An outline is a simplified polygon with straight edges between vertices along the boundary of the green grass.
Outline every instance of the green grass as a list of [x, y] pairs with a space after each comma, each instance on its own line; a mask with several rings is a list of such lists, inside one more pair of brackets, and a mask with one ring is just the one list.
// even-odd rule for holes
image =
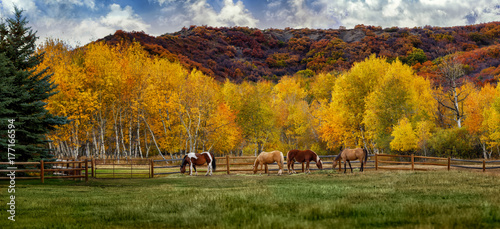
[[500, 181], [498, 176], [466, 171], [399, 172], [392, 171], [384, 172], [369, 171], [364, 173], [346, 174], [328, 171], [322, 171], [307, 175], [302, 174], [278, 176], [256, 175], [224, 175], [191, 177], [179, 175], [150, 179], [96, 179], [86, 182], [55, 180], [46, 180], [46, 185], [36, 181], [18, 181], [16, 191], [16, 222], [8, 222], [5, 202], [8, 200], [6, 182], [0, 183], [0, 200], [3, 206], [0, 215], [0, 225], [5, 228], [201, 228], [496, 228], [500, 227]]

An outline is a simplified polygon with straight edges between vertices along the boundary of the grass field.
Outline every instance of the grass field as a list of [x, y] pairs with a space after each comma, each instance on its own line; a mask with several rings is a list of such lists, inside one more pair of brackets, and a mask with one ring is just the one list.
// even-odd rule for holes
[[307, 175], [302, 174], [278, 176], [256, 175], [218, 175], [210, 177], [201, 176], [195, 177], [176, 175], [152, 179], [93, 179], [89, 183], [48, 179], [44, 185], [37, 181], [17, 181], [16, 194], [16, 222], [7, 221], [6, 203], [9, 199], [5, 182], [0, 183], [0, 200], [2, 204], [0, 228], [194, 228], [500, 228], [500, 181], [498, 176], [465, 171], [401, 172], [392, 171], [382, 172], [370, 171], [363, 173], [345, 174], [329, 171], [323, 171]]

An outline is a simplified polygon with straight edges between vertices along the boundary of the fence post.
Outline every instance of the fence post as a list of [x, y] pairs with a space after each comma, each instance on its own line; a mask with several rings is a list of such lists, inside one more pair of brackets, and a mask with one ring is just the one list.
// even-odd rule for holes
[[152, 159], [150, 159], [151, 163], [150, 164], [150, 169], [151, 175], [150, 173], [150, 178], [154, 178], [154, 160]]
[[411, 169], [413, 172], [414, 168], [414, 154], [411, 154]]
[[79, 170], [77, 172], [78, 176], [80, 176], [80, 181], [82, 181], [83, 177], [82, 178], [83, 174], [82, 176], [82, 170], [80, 170], [82, 167], [82, 162], [79, 162], [78, 164], [78, 168]]
[[44, 162], [42, 159], [40, 162], [40, 173], [41, 183], [44, 183]]
[[378, 170], [378, 158], [376, 153], [375, 156], [375, 169]]
[[483, 172], [487, 171], [486, 170], [485, 163], [485, 159], [483, 159]]
[[[76, 176], [77, 172], [76, 174], [77, 171], [75, 169], [76, 166], [74, 160], [72, 164], [72, 168], [73, 174], [71, 175]], [[76, 177], [73, 177], [73, 181], [76, 181]]]
[[91, 171], [92, 173], [91, 174], [92, 178], [95, 178], [95, 167], [94, 169], [95, 165], [95, 160], [96, 159], [92, 158], [91, 163]]
[[86, 159], [85, 162], [85, 182], [88, 182], [88, 159]]
[[229, 159], [229, 155], [226, 155], [226, 168], [228, 176], [230, 173], [230, 168]]
[[448, 166], [447, 164], [448, 172], [450, 170], [451, 162], [451, 158], [452, 157], [448, 156]]

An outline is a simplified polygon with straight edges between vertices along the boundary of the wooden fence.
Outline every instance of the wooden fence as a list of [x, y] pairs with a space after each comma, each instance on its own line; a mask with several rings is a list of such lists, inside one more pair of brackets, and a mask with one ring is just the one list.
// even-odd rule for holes
[[[180, 173], [180, 163], [182, 159], [159, 160], [145, 159], [123, 159], [119, 161], [111, 159], [91, 159], [93, 160], [42, 162], [16, 162], [15, 165], [11, 165], [7, 162], [0, 162], [0, 165], [15, 166], [22, 165], [27, 168], [19, 169], [0, 169], [0, 174], [7, 174], [13, 171], [17, 172], [15, 179], [40, 179], [43, 184], [45, 179], [64, 179], [68, 178], [77, 179], [88, 181], [88, 177], [99, 178], [151, 178], [157, 176]], [[376, 155], [368, 155], [375, 160], [369, 160], [364, 169], [387, 170], [429, 170], [441, 167], [449, 170], [452, 168], [475, 169], [485, 171], [492, 169], [500, 169], [500, 160], [486, 161], [488, 160], [466, 160], [447, 158], [405, 155], [374, 154]], [[221, 173], [232, 174], [241, 172], [250, 173], [253, 171], [253, 163], [256, 157], [254, 156], [234, 156], [229, 155], [221, 157], [215, 157], [216, 161], [216, 169], [213, 173]], [[337, 155], [321, 155], [324, 170], [332, 170], [333, 159]], [[265, 173], [278, 170], [278, 164], [275, 163], [265, 166]], [[296, 172], [304, 172], [305, 168], [305, 163], [296, 163]], [[359, 161], [350, 161], [354, 168], [359, 168]], [[310, 170], [318, 170], [314, 162], [310, 162]], [[197, 170], [201, 174], [206, 173], [206, 165]], [[11, 178], [5, 175], [0, 175], [0, 180], [6, 180]], [[286, 172], [287, 166], [285, 157], [283, 172]], [[25, 176], [17, 176], [18, 172], [26, 174]], [[341, 162], [338, 170], [345, 166]]]
[[[75, 181], [78, 177], [80, 180], [84, 179], [87, 183], [89, 174], [88, 171], [89, 166], [88, 160], [76, 161], [61, 161], [47, 162], [43, 160], [39, 162], [16, 162], [12, 165], [8, 162], [0, 162], [0, 165], [8, 165], [7, 169], [1, 169], [0, 174], [6, 173], [7, 174], [12, 173], [13, 170], [16, 175], [14, 179], [40, 179], [43, 184], [46, 179], [62, 179], [73, 178]], [[0, 180], [11, 180], [10, 176], [4, 175], [0, 176]], [[21, 165], [27, 168], [17, 169], [18, 165]], [[23, 173], [27, 175], [22, 176], [18, 175], [19, 173]]]
[[[253, 172], [253, 164], [257, 156], [235, 156], [227, 155], [223, 157], [215, 157], [216, 163], [216, 169], [214, 172], [230, 174], [237, 172]], [[162, 175], [166, 175], [180, 173], [180, 162], [183, 159], [171, 159], [169, 160], [152, 160], [151, 165], [152, 177]], [[323, 169], [328, 170], [332, 170], [331, 166], [333, 162], [333, 158], [338, 155], [320, 155], [323, 165]], [[278, 171], [279, 169], [276, 162], [265, 167], [265, 173], [272, 171]], [[299, 168], [295, 167], [296, 171], [300, 168], [299, 172], [305, 172], [305, 163], [295, 164], [300, 166]], [[318, 169], [314, 162], [310, 162], [310, 170], [318, 170]], [[196, 170], [200, 173], [207, 173], [206, 166], [203, 166], [201, 170]], [[284, 157], [285, 162], [284, 163], [283, 172], [286, 172], [287, 166], [286, 157]], [[351, 163], [359, 163], [359, 161], [351, 161]], [[376, 168], [368, 166], [364, 168]], [[372, 163], [375, 161], [368, 161]], [[260, 166], [259, 171], [260, 173]]]
[[[481, 171], [485, 172], [491, 169], [500, 169], [500, 166], [496, 165], [490, 166], [485, 166], [488, 164], [500, 163], [500, 160], [486, 161], [488, 160], [470, 160], [454, 159], [449, 157], [445, 158], [435, 157], [415, 156], [414, 154], [408, 155], [398, 155], [380, 154], [376, 154], [375, 157], [375, 169], [406, 170], [428, 170], [433, 169], [435, 166], [446, 167], [448, 171], [452, 167], [458, 168], [473, 169], [483, 170]], [[392, 165], [399, 165], [397, 166], [390, 166]]]
[[91, 159], [91, 176], [94, 178], [152, 178], [152, 159], [123, 159], [119, 160], [111, 159]]

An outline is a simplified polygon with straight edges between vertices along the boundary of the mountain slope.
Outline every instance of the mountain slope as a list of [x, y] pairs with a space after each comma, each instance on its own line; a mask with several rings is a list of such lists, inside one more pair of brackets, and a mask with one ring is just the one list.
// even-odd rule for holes
[[[475, 66], [469, 73], [469, 77], [482, 81], [493, 79], [495, 71], [483, 71], [484, 69], [497, 68], [499, 63], [491, 58], [480, 58], [472, 53], [492, 47], [497, 47], [500, 40], [500, 22], [489, 23], [467, 26], [452, 27], [396, 28], [385, 28], [359, 25], [350, 30], [286, 29], [282, 30], [274, 29], [261, 30], [244, 27], [216, 28], [206, 26], [185, 28], [178, 32], [155, 37], [139, 32], [119, 32], [101, 39], [111, 44], [123, 41], [138, 41], [149, 52], [181, 63], [189, 69], [196, 68], [221, 81], [227, 79], [237, 82], [244, 80], [256, 81], [262, 79], [276, 80], [285, 75], [291, 75], [303, 70], [304, 75], [321, 72], [344, 71], [350, 68], [354, 62], [363, 60], [373, 53], [386, 57], [390, 60], [397, 58], [410, 65], [424, 64], [427, 60], [431, 60], [458, 52], [463, 56], [474, 56], [478, 58], [466, 60], [470, 66]], [[420, 49], [425, 54], [418, 56]], [[420, 66], [414, 68], [420, 70]]]

